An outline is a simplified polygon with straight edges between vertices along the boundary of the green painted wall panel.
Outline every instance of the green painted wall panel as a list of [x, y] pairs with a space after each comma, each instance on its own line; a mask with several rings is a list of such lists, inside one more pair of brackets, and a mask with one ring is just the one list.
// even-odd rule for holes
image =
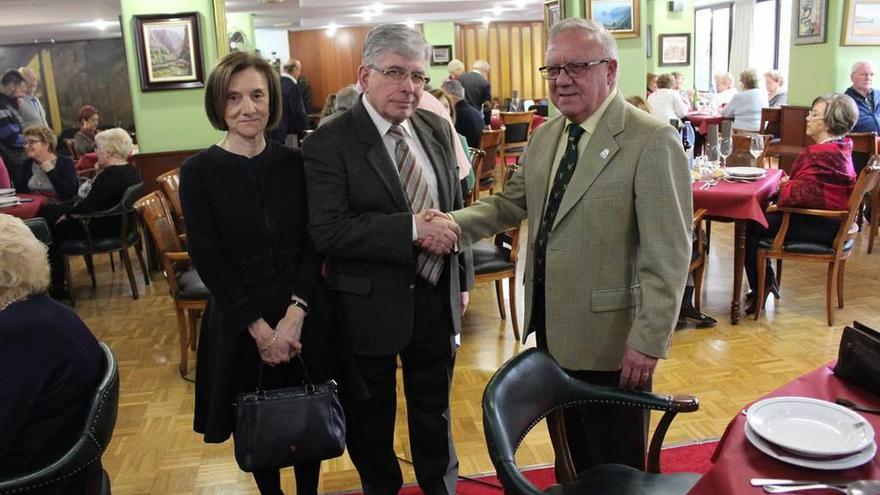
[[[450, 21], [444, 22], [430, 22], [423, 24], [423, 32], [426, 39], [430, 45], [449, 45], [453, 46], [453, 51], [452, 58], [455, 58], [454, 48], [455, 40], [455, 28], [454, 23]], [[448, 76], [448, 72], [446, 64], [440, 65], [430, 66], [429, 72], [432, 87], [439, 87]]]
[[[652, 47], [652, 57], [647, 60], [647, 71], [658, 74], [676, 71], [685, 75], [685, 86], [689, 88], [693, 87], [694, 41], [694, 0], [683, 0], [683, 10], [677, 13], [669, 12], [667, 0], [647, 0], [647, 14], [642, 16], [643, 20], [652, 25], [653, 32]], [[680, 34], [686, 33], [691, 34], [690, 59], [691, 64], [687, 66], [660, 67], [659, 34]]]

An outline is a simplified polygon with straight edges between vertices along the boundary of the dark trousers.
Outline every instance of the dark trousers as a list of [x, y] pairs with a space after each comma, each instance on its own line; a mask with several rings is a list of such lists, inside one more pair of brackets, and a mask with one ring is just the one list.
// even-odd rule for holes
[[[792, 215], [786, 241], [796, 241], [826, 244], [830, 245], [834, 238], [840, 225], [839, 220], [811, 216], [797, 215]], [[751, 290], [757, 291], [758, 277], [757, 254], [759, 242], [762, 238], [772, 238], [777, 234], [780, 228], [783, 214], [779, 212], [766, 214], [769, 227], [765, 228], [756, 222], [750, 222], [747, 228], [745, 266], [747, 277]], [[775, 280], [775, 275], [768, 259], [766, 266], [767, 272], [767, 284], [773, 284]]]
[[[317, 495], [321, 461], [315, 461], [311, 462], [294, 464], [294, 469], [297, 495]], [[268, 470], [266, 471], [257, 471], [253, 473], [254, 478], [261, 495], [283, 495], [280, 482], [280, 470]]]
[[[452, 323], [450, 319], [448, 279], [433, 286], [418, 278], [415, 289], [414, 324], [410, 343], [399, 354], [402, 366], [412, 458], [419, 486], [426, 495], [454, 495], [458, 461], [452, 444], [449, 401], [454, 360]], [[380, 357], [356, 355], [356, 361], [369, 392], [367, 400], [350, 399], [346, 401], [347, 439], [349, 453], [360, 475], [364, 493], [368, 495], [396, 495], [402, 486], [402, 476], [394, 448], [394, 436], [396, 409], [396, 376], [398, 353]]]

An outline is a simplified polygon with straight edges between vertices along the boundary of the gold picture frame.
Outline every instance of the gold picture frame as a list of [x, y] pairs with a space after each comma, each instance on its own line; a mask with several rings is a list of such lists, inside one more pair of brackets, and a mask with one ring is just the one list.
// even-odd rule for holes
[[841, 45], [852, 46], [880, 46], [880, 0], [845, 0], [843, 23], [841, 34]]
[[603, 25], [617, 38], [640, 38], [640, 31], [639, 26], [640, 16], [639, 12], [640, 0], [584, 0], [584, 7], [585, 17], [593, 20]]
[[565, 18], [564, 0], [547, 0], [543, 2], [544, 10], [544, 21], [545, 33], [549, 33], [549, 31], [556, 23]]

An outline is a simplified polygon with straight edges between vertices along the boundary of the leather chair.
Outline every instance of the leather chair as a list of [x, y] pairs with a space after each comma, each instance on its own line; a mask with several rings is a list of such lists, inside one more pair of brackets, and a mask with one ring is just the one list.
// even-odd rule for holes
[[162, 195], [157, 192], [152, 192], [135, 202], [134, 207], [139, 213], [152, 237], [160, 258], [171, 296], [174, 301], [177, 315], [181, 358], [179, 369], [181, 376], [185, 377], [188, 372], [188, 349], [195, 351], [197, 340], [197, 322], [207, 303], [210, 293], [202, 281], [198, 273], [192, 266], [188, 253], [183, 249], [174, 224], [174, 219]]
[[[873, 132], [856, 132], [846, 134], [853, 140], [853, 162], [870, 157], [878, 153], [878, 148], [877, 133]], [[862, 201], [862, 206], [857, 220], [860, 230], [862, 230], [864, 219], [864, 211], [869, 208], [871, 212], [880, 211], [880, 185], [871, 190], [866, 191]], [[878, 221], [880, 221], [880, 217], [872, 213], [870, 223], [867, 253], [872, 254], [874, 242], [878, 232]]]
[[104, 359], [104, 373], [93, 397], [84, 422], [84, 426], [78, 439], [60, 458], [30, 472], [17, 475], [13, 478], [0, 480], [0, 495], [30, 493], [39, 489], [51, 490], [53, 484], [74, 476], [84, 476], [88, 495], [110, 495], [110, 479], [101, 466], [101, 456], [111, 441], [117, 418], [119, 397], [119, 377], [116, 357], [107, 345], [101, 341], [100, 345]]
[[496, 235], [492, 244], [484, 242], [476, 243], [472, 247], [475, 283], [494, 281], [499, 312], [502, 320], [506, 319], [502, 283], [504, 279], [508, 279], [509, 303], [512, 327], [516, 340], [520, 341], [520, 334], [516, 306], [516, 271], [519, 246], [520, 229], [516, 228]]
[[[699, 475], [690, 473], [660, 474], [660, 451], [666, 431], [677, 413], [697, 411], [699, 404], [697, 398], [692, 396], [665, 396], [644, 392], [628, 391], [588, 384], [570, 377], [545, 350], [531, 348], [514, 357], [503, 365], [490, 380], [483, 394], [483, 423], [489, 455], [507, 495], [576, 494], [626, 495], [633, 494], [685, 494], [699, 480]], [[585, 404], [610, 404], [645, 409], [665, 411], [651, 440], [647, 472], [620, 464], [600, 464], [580, 474], [573, 481], [551, 487], [544, 492], [538, 489], [520, 472], [515, 462], [515, 453], [526, 434], [540, 421], [559, 409]], [[569, 453], [564, 453], [566, 459], [570, 461]], [[566, 468], [574, 473], [573, 465]]]
[[185, 224], [180, 197], [180, 168], [163, 173], [155, 179], [165, 197], [171, 211], [175, 216], [175, 225], [179, 234], [185, 234]]
[[51, 245], [52, 241], [52, 236], [51, 231], [45, 219], [41, 217], [34, 217], [36, 218], [25, 219], [24, 222], [29, 228], [38, 240], [47, 246]]
[[[84, 232], [84, 238], [64, 241], [59, 248], [63, 254], [68, 283], [71, 283], [69, 261], [68, 256], [81, 255], [85, 257], [93, 288], [97, 286], [92, 258], [94, 254], [119, 252], [128, 276], [133, 298], [137, 300], [139, 296], [128, 251], [128, 247], [134, 247], [143, 275], [145, 284], [149, 285], [150, 281], [141, 250], [142, 241], [138, 230], [134, 215], [133, 203], [143, 194], [143, 183], [129, 187], [124, 193], [119, 203], [110, 209], [98, 212], [67, 215], [72, 219], [78, 221]], [[120, 236], [108, 238], [93, 238], [89, 226], [90, 221], [97, 218], [115, 218], [120, 220]], [[70, 290], [70, 297], [73, 304], [73, 291]]]
[[530, 138], [531, 132], [531, 123], [536, 111], [528, 111], [526, 112], [500, 112], [500, 116], [504, 132], [504, 138], [500, 153], [501, 162], [503, 166], [507, 166], [507, 157], [513, 157], [517, 158], [523, 154]]
[[[827, 263], [828, 267], [826, 287], [826, 305], [828, 326], [833, 326], [833, 315], [832, 299], [836, 292], [839, 309], [844, 307], [844, 293], [843, 289], [846, 261], [852, 252], [855, 242], [854, 237], [859, 232], [854, 222], [865, 192], [876, 188], [880, 179], [880, 156], [874, 155], [860, 174], [850, 198], [847, 210], [827, 210], [786, 207], [782, 207], [772, 204], [766, 209], [768, 213], [778, 211], [784, 213], [779, 231], [774, 238], [760, 239], [757, 259], [758, 271], [758, 296], [755, 314], [755, 320], [759, 318], [766, 293], [766, 259], [771, 258]], [[801, 242], [786, 242], [785, 238], [788, 231], [792, 214], [808, 215], [826, 218], [835, 218], [841, 220], [841, 225], [831, 245]]]
[[479, 199], [480, 192], [488, 190], [490, 194], [494, 193], [495, 179], [495, 158], [503, 141], [503, 130], [484, 130], [481, 137], [480, 150], [484, 153], [479, 162], [479, 167], [475, 167], [475, 184], [473, 192], [473, 202]]

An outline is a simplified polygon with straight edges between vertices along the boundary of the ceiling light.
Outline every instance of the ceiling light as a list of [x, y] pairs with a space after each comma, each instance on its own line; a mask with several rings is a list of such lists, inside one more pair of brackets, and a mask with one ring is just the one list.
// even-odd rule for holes
[[338, 27], [335, 23], [331, 23], [327, 28], [326, 35], [329, 37], [333, 37], [335, 34]]
[[117, 23], [110, 21], [106, 21], [99, 19], [93, 21], [86, 24], [96, 29], [103, 31], [107, 29], [108, 27], [112, 26]]
[[281, 3], [285, 0], [257, 0], [258, 3], [263, 4], [268, 4]]
[[272, 24], [273, 27], [280, 28], [286, 28], [291, 26], [293, 24], [290, 22], [278, 22], [280, 23], [276, 23]]
[[370, 9], [367, 9], [359, 15], [365, 20], [369, 21], [373, 18], [374, 14], [374, 11]]
[[526, 8], [527, 1], [525, 0], [518, 0], [514, 2], [514, 4], [516, 9], [522, 9]]
[[491, 20], [489, 17], [483, 17], [479, 20], [483, 23], [484, 26], [488, 26], [490, 24]]
[[504, 10], [500, 5], [496, 5], [492, 10], [492, 14], [497, 17], [497, 16], [501, 16], [504, 11]]
[[370, 9], [377, 15], [382, 13], [382, 12], [386, 7], [386, 6], [380, 3], [375, 3], [370, 6]]
[[416, 21], [412, 19], [407, 19], [404, 24], [411, 29], [414, 29], [416, 26]]

